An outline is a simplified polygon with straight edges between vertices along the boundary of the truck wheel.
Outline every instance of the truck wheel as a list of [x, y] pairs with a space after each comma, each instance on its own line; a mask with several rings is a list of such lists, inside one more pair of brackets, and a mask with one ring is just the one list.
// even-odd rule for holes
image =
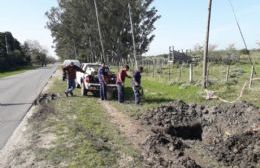
[[79, 83], [76, 83], [76, 87], [78, 88], [82, 88], [81, 87]]
[[107, 99], [111, 100], [113, 97], [113, 90], [109, 90], [111, 89], [107, 90]]
[[81, 87], [81, 96], [86, 96], [87, 94], [87, 90], [82, 82]]

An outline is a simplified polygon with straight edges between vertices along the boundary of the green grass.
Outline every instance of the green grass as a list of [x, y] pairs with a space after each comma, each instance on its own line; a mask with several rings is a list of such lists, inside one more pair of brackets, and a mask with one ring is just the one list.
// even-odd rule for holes
[[32, 66], [28, 66], [26, 67], [16, 68], [18, 69], [2, 72], [0, 72], [0, 78], [2, 78], [10, 76], [19, 74], [29, 70], [31, 70], [37, 68]]
[[[48, 129], [57, 136], [53, 147], [49, 148], [50, 149], [34, 147], [37, 154], [37, 161], [47, 160], [53, 165], [57, 167], [78, 167], [119, 167], [120, 163], [125, 162], [126, 167], [141, 167], [140, 155], [140, 151], [135, 150], [125, 138], [121, 135], [119, 130], [109, 121], [109, 117], [96, 98], [88, 97], [82, 97], [78, 96], [66, 98], [63, 92], [66, 87], [66, 83], [54, 78], [54, 84], [49, 90], [50, 93], [55, 93], [61, 96], [50, 104], [55, 110], [54, 114], [49, 115], [46, 121], [34, 121], [35, 126], [33, 127], [35, 132], [43, 132]], [[188, 103], [197, 103], [212, 106], [222, 102], [215, 100], [205, 100], [202, 96], [204, 92], [200, 85], [201, 81], [201, 74], [202, 66], [200, 65], [194, 67], [194, 83], [188, 83], [188, 68], [183, 66], [183, 72], [180, 80], [178, 74], [179, 70], [175, 65], [171, 70], [172, 74], [170, 80], [168, 74], [168, 69], [164, 69], [162, 74], [156, 73], [153, 78], [153, 73], [144, 73], [142, 83], [144, 90], [144, 95], [141, 106], [134, 105], [133, 94], [130, 83], [130, 78], [126, 82], [126, 103], [122, 105], [113, 100], [111, 104], [126, 114], [133, 117], [138, 117], [149, 110], [163, 103], [167, 103], [176, 99], [181, 99]], [[231, 101], [237, 98], [244, 83], [248, 79], [250, 72], [250, 65], [246, 64], [231, 65], [230, 77], [230, 81], [225, 83], [225, 78], [226, 66], [222, 65], [210, 64], [210, 84], [209, 89], [214, 90], [218, 96]], [[255, 81], [251, 90], [247, 88], [244, 94], [243, 99], [260, 107], [260, 81]], [[133, 158], [133, 160], [126, 162], [120, 156], [125, 156]], [[260, 73], [260, 65], [257, 63], [256, 68], [257, 74]], [[79, 95], [79, 88], [75, 93]]]
[[[66, 98], [64, 94], [64, 91], [66, 87], [66, 83], [55, 78], [53, 86], [49, 90], [50, 93], [56, 93], [63, 96], [52, 102], [55, 112], [54, 116], [49, 116], [47, 121], [44, 121], [44, 126], [41, 126], [41, 131], [49, 127], [57, 135], [57, 139], [54, 143], [54, 147], [50, 149], [37, 149], [37, 160], [41, 161], [46, 159], [59, 168], [63, 163], [68, 167], [74, 168], [81, 167], [91, 168], [94, 167], [119, 167], [123, 159], [122, 156], [126, 156], [134, 159], [128, 162], [122, 163], [129, 167], [140, 167], [139, 152], [134, 149], [122, 136], [117, 128], [108, 120], [108, 116], [96, 98], [78, 96]], [[75, 95], [79, 95], [79, 90], [77, 90]]]
[[[142, 85], [144, 89], [145, 96], [143, 98], [142, 102], [142, 106], [137, 106], [133, 105], [133, 93], [131, 89], [130, 82], [128, 79], [126, 82], [126, 96], [128, 100], [125, 104], [112, 103], [114, 106], [125, 112], [131, 116], [138, 116], [152, 108], [164, 103], [177, 99], [183, 100], [188, 103], [197, 103], [210, 106], [218, 105], [221, 101], [215, 99], [213, 100], [206, 100], [202, 97], [206, 94], [205, 93], [201, 86], [202, 70], [202, 65], [198, 65], [194, 67], [194, 81], [191, 83], [189, 83], [189, 66], [185, 65], [182, 68], [182, 73], [180, 77], [180, 66], [172, 65], [169, 72], [169, 66], [163, 68], [162, 73], [158, 73], [161, 69], [159, 66], [154, 69], [155, 73], [153, 73], [152, 68], [145, 67], [145, 73], [143, 74]], [[220, 97], [229, 101], [233, 101], [237, 99], [243, 86], [245, 82], [249, 80], [250, 75], [251, 71], [251, 64], [239, 64], [231, 65], [229, 81], [227, 83], [225, 78], [227, 66], [218, 64], [213, 64], [209, 63], [209, 78], [210, 84], [208, 89], [211, 90], [216, 91], [216, 95]], [[259, 107], [260, 107], [260, 81], [254, 81], [252, 88], [250, 90], [247, 85], [242, 99]], [[256, 64], [256, 71], [258, 75], [255, 77], [260, 77], [260, 64]]]

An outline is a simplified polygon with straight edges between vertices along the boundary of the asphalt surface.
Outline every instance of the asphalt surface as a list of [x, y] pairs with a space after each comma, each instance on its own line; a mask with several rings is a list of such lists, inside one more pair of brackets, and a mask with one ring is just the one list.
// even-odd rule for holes
[[4, 147], [6, 143], [14, 131], [23, 119], [26, 114], [38, 96], [41, 92], [51, 76], [55, 71], [58, 65], [51, 65], [51, 66], [40, 68], [35, 70], [31, 70], [24, 73], [9, 77], [0, 79], [0, 151]]

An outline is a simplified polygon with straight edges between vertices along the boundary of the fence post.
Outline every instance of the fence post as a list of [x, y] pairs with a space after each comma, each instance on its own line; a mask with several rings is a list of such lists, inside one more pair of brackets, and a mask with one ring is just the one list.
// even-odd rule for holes
[[252, 66], [250, 77], [249, 88], [250, 89], [252, 85], [253, 78], [254, 74], [254, 66]]
[[153, 78], [155, 74], [155, 59], [153, 59]]
[[190, 73], [188, 74], [190, 74], [189, 78], [189, 82], [192, 83], [193, 81], [193, 65], [194, 64], [190, 63]]
[[183, 64], [183, 62], [180, 68], [179, 75], [179, 80], [177, 81], [181, 81], [182, 74]]
[[171, 79], [171, 67], [169, 63], [168, 65], [168, 74], [169, 82]]
[[229, 80], [230, 67], [230, 63], [227, 68], [226, 77], [226, 82], [230, 81]]

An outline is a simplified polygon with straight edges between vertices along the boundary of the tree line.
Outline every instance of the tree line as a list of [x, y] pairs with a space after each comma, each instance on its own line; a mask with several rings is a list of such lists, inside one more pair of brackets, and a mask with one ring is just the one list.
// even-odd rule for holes
[[[103, 0], [94, 1], [96, 0], [58, 0], [58, 7], [51, 8], [46, 14], [49, 20], [46, 25], [51, 31], [54, 38], [54, 42], [56, 46], [56, 54], [62, 59], [77, 59], [88, 62], [105, 61], [114, 63], [123, 62], [130, 62], [134, 60], [132, 31], [131, 27], [130, 18], [132, 19], [137, 57], [140, 58], [142, 54], [148, 51], [149, 45], [155, 37], [152, 33], [155, 29], [154, 24], [160, 17], [157, 13], [156, 8], [152, 6], [153, 0]], [[100, 28], [101, 38], [98, 29], [98, 23]], [[103, 44], [104, 56], [102, 52], [102, 43]]]
[[39, 64], [41, 65], [50, 62], [54, 62], [53, 58], [47, 56], [47, 50], [43, 49], [43, 47], [36, 41], [27, 41], [23, 44], [22, 44], [15, 38], [13, 36], [10, 32], [6, 32], [2, 33], [0, 31], [0, 71], [13, 70], [17, 68], [18, 67], [28, 66], [34, 64]]

